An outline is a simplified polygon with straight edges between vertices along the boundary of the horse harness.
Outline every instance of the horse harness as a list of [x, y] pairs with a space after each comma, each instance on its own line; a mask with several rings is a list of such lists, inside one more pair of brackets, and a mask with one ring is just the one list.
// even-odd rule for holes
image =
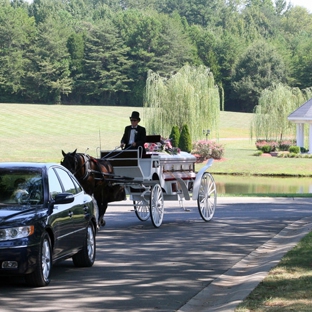
[[[101, 165], [104, 166], [104, 165], [99, 163], [97, 159], [91, 156], [84, 154], [75, 154], [79, 157], [82, 157], [84, 162], [85, 163], [82, 163], [80, 169], [79, 167], [76, 169], [75, 167], [76, 174], [84, 165], [84, 175], [81, 179], [83, 180], [81, 181], [86, 181], [90, 176], [92, 174], [97, 174], [102, 176], [100, 177], [94, 177], [95, 180], [99, 180], [102, 181], [104, 180], [104, 176], [106, 175], [110, 176], [111, 175], [110, 173], [106, 173], [101, 170]], [[96, 165], [97, 169], [98, 170], [93, 170], [91, 166], [91, 160]], [[75, 162], [79, 163], [75, 156]]]

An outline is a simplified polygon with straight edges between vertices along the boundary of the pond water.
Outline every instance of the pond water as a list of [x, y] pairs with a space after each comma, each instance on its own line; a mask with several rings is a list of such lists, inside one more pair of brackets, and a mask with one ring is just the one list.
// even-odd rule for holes
[[312, 193], [312, 177], [308, 178], [288, 177], [269, 177], [247, 176], [242, 176], [220, 175], [214, 174], [213, 176], [215, 180], [218, 194], [268, 194], [272, 193], [285, 194], [303, 194]]

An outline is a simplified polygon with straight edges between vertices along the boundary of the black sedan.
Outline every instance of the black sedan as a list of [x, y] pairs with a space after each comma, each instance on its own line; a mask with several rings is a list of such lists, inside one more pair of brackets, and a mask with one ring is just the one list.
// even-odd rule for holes
[[91, 267], [95, 261], [96, 247], [95, 237], [97, 228], [96, 223], [96, 204], [91, 196], [87, 195], [76, 179], [66, 168], [57, 164], [35, 163], [11, 163], [0, 163], [0, 275], [24, 275], [27, 284], [31, 286], [45, 286], [49, 284], [52, 264], [71, 257], [75, 266], [84, 267]]

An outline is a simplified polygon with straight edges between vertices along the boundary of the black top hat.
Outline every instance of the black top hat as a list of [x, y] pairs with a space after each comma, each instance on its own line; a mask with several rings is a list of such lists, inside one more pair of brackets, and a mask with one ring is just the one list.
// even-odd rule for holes
[[135, 111], [133, 111], [131, 117], [130, 115], [130, 119], [138, 119], [136, 120], [140, 121], [139, 112]]

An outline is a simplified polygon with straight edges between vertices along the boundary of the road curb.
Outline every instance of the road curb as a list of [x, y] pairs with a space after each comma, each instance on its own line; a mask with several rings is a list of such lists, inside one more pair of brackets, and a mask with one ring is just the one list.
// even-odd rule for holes
[[284, 255], [290, 250], [297, 245], [300, 240], [312, 230], [312, 217], [306, 217], [296, 221], [286, 227], [271, 239], [261, 246], [256, 249], [226, 272], [221, 275], [184, 305], [176, 312], [233, 312], [237, 305], [242, 302], [259, 283], [265, 278], [272, 267], [276, 266]]

